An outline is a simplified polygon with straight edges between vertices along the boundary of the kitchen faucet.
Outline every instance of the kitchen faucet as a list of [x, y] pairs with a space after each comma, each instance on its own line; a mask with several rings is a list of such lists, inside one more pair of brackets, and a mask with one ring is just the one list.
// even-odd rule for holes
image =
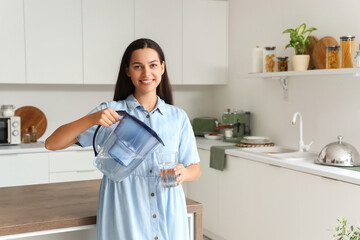
[[299, 119], [300, 130], [299, 139], [299, 152], [306, 152], [310, 150], [310, 147], [313, 142], [309, 142], [311, 143], [309, 145], [305, 145], [303, 141], [303, 132], [302, 117], [300, 113], [298, 112], [297, 112], [293, 115], [292, 124], [294, 125], [296, 124], [297, 116]]

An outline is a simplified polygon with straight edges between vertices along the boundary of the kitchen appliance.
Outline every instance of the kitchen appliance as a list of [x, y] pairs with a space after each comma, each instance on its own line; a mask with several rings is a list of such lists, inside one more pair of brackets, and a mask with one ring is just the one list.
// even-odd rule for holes
[[210, 117], [198, 117], [193, 119], [192, 124], [193, 129], [195, 136], [204, 136], [204, 134], [213, 133], [214, 133], [218, 122], [217, 119], [218, 118]]
[[327, 145], [322, 149], [317, 159], [315, 159], [315, 163], [326, 165], [337, 166], [360, 166], [360, 157], [359, 153], [355, 147], [354, 147], [350, 144], [342, 141], [342, 136], [338, 136], [338, 142], [334, 142]]
[[[99, 125], [94, 134], [93, 141], [93, 148], [95, 155], [94, 166], [96, 167], [109, 178], [119, 182], [131, 174], [131, 173], [147, 156], [155, 151], [159, 146], [164, 145], [163, 141], [160, 138], [154, 131], [140, 120], [124, 111], [117, 111], [121, 118], [113, 128], [112, 132], [107, 135], [108, 131], [103, 131], [107, 127]], [[97, 139], [98, 135], [104, 140], [101, 147]]]
[[239, 142], [244, 136], [248, 136], [251, 134], [250, 125], [250, 112], [239, 111], [235, 110], [236, 111], [231, 111], [231, 109], [228, 109], [223, 113], [222, 118], [222, 123], [215, 129], [218, 131], [221, 129], [226, 129], [231, 128], [233, 132], [233, 136], [229, 138], [225, 138], [224, 141], [229, 142]]
[[20, 144], [21, 142], [21, 121], [20, 117], [16, 116], [6, 117], [0, 116], [0, 145], [7, 145]]

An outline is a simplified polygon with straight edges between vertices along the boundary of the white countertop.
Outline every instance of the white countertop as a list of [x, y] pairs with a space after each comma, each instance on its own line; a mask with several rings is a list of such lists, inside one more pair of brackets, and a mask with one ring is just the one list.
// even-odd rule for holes
[[[33, 153], [44, 152], [50, 152], [52, 151], [46, 149], [44, 145], [44, 142], [37, 142], [33, 143], [28, 143], [24, 144], [24, 143], [16, 145], [1, 145], [0, 148], [0, 155], [9, 154]], [[73, 145], [68, 148], [63, 150], [57, 150], [60, 151], [77, 151], [88, 150], [92, 150], [92, 147], [87, 147], [83, 148], [77, 145]]]
[[[265, 156], [250, 152], [243, 151], [239, 148], [237, 149], [228, 149], [224, 151], [228, 155], [251, 160], [294, 170], [315, 175], [360, 185], [360, 172], [339, 168], [341, 167], [334, 167], [315, 164], [312, 159], [304, 160], [296, 160], [286, 159], [282, 160], [275, 158], [270, 155]], [[14, 145], [0, 146], [0, 155], [9, 154], [34, 153], [41, 152], [52, 152], [44, 148], [44, 142], [33, 143]], [[232, 143], [224, 142], [220, 140], [211, 140], [199, 137], [197, 137], [196, 140], [198, 149], [210, 150], [211, 146], [218, 146], [235, 145]], [[66, 149], [58, 151], [73, 151], [92, 150], [92, 147], [87, 147], [83, 148], [77, 145], [73, 145]], [[314, 157], [318, 154], [314, 153]]]
[[[312, 161], [317, 157], [317, 153], [314, 153], [314, 159], [298, 160], [284, 159], [280, 159], [273, 157], [271, 155], [262, 155], [255, 153], [245, 151], [240, 148], [236, 149], [228, 149], [224, 151], [228, 155], [251, 160], [277, 166], [282, 167], [293, 170], [311, 174], [324, 177], [342, 181], [355, 184], [360, 185], [360, 172], [341, 168], [342, 167], [335, 167], [316, 164]], [[221, 141], [222, 140], [209, 140], [204, 138], [198, 137], [196, 139], [198, 148], [208, 150], [210, 150], [211, 146], [215, 146], [234, 145], [234, 144]]]

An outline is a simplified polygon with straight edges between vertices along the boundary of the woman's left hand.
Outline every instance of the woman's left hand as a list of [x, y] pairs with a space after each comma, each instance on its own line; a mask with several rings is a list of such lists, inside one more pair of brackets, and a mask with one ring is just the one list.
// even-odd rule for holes
[[174, 170], [174, 174], [179, 176], [176, 179], [178, 185], [180, 185], [186, 178], [187, 169], [181, 164], [179, 164], [172, 170]]

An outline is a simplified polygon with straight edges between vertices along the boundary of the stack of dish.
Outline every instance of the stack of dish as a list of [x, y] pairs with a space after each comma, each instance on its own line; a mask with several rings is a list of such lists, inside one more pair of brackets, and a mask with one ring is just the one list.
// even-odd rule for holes
[[259, 136], [245, 136], [240, 142], [236, 144], [237, 146], [242, 147], [261, 147], [274, 146], [274, 142], [269, 139], [269, 137]]
[[217, 140], [222, 139], [224, 135], [219, 133], [210, 133], [208, 134], [204, 134], [204, 137], [207, 139], [213, 140]]

